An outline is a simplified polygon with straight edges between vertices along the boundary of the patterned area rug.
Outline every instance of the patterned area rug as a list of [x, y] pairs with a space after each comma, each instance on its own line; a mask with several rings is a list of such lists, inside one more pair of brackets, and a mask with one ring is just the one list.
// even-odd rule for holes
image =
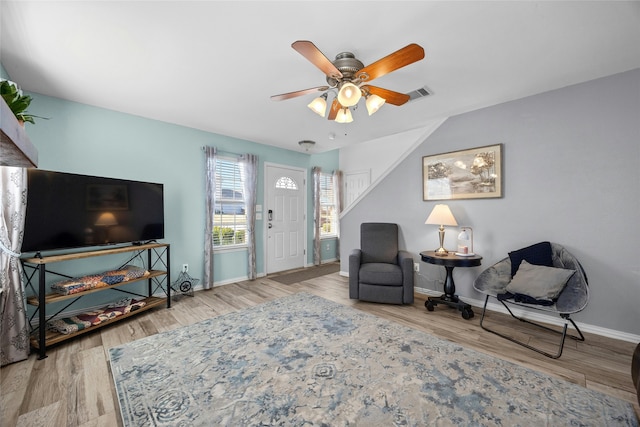
[[363, 312], [303, 292], [242, 311], [220, 316], [186, 327], [152, 336], [109, 350], [124, 426], [273, 426], [451, 426], [553, 426], [564, 425], [599, 426], [638, 426], [631, 404], [609, 396], [500, 360]]

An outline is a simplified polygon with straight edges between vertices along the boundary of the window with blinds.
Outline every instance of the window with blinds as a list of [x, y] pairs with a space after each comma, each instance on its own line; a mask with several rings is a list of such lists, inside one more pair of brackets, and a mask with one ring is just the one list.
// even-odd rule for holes
[[247, 222], [245, 202], [243, 196], [243, 182], [238, 159], [218, 157], [216, 161], [216, 172], [215, 176], [216, 182], [215, 205], [213, 233], [213, 237], [214, 247], [230, 246], [235, 245], [246, 245], [246, 226]]
[[335, 204], [335, 197], [333, 179], [333, 175], [325, 173], [320, 173], [320, 236], [325, 237], [336, 236], [336, 230], [337, 212]]

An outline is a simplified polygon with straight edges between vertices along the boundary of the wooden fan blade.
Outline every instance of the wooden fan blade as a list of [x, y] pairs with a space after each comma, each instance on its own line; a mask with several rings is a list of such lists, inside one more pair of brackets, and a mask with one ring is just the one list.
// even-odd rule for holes
[[338, 112], [342, 107], [340, 103], [339, 103], [337, 99], [334, 99], [329, 112], [328, 119], [329, 120], [335, 120], [336, 117]]
[[370, 81], [410, 64], [411, 64], [424, 58], [425, 54], [423, 48], [416, 44], [411, 44], [359, 70], [356, 74], [356, 78], [365, 81]]
[[312, 42], [304, 40], [293, 42], [292, 47], [318, 68], [326, 75], [335, 79], [339, 79], [343, 77], [342, 73], [334, 65]]
[[285, 100], [297, 97], [311, 93], [316, 92], [322, 92], [327, 90], [330, 88], [327, 86], [322, 86], [318, 87], [310, 88], [293, 92], [270, 96], [271, 100], [278, 101]]
[[401, 93], [378, 87], [367, 85], [365, 85], [361, 88], [372, 94], [379, 96], [384, 99], [387, 103], [398, 106], [406, 103], [410, 99], [409, 95]]

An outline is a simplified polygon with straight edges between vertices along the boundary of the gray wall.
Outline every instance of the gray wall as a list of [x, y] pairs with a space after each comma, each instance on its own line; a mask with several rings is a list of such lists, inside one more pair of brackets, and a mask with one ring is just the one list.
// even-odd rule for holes
[[[437, 227], [423, 224], [436, 202], [422, 201], [422, 156], [499, 143], [503, 143], [503, 198], [447, 201], [459, 224], [473, 227], [475, 251], [484, 257], [482, 267], [453, 270], [458, 294], [476, 300], [484, 299], [472, 287], [473, 279], [485, 268], [507, 255], [508, 251], [546, 240], [564, 244], [582, 263], [590, 280], [591, 298], [588, 308], [573, 317], [583, 324], [640, 336], [640, 275], [638, 214], [640, 210], [640, 68], [631, 71], [479, 110], [450, 118], [341, 219], [341, 272], [348, 273], [348, 253], [359, 245], [359, 224], [366, 221], [385, 221], [399, 223], [401, 231], [401, 245], [413, 253], [417, 262], [421, 251], [438, 247]], [[443, 269], [421, 262], [415, 285], [430, 290], [442, 291]], [[455, 248], [457, 228], [449, 227], [445, 247]]]

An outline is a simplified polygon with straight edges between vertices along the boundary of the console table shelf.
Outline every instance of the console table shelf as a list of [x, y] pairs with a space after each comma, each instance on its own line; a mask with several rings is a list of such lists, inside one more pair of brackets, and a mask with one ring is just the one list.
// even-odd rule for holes
[[[119, 321], [164, 304], [167, 300], [165, 298], [151, 297], [145, 299], [146, 305], [134, 311], [124, 314], [109, 320], [104, 321], [97, 325], [68, 334], [63, 334], [52, 331], [45, 330], [45, 347], [49, 347], [56, 344], [76, 337], [85, 333], [93, 331], [102, 327], [107, 326]], [[35, 335], [31, 335], [31, 345], [36, 349], [40, 350], [39, 340]]]
[[[151, 243], [149, 244], [137, 245], [48, 256], [25, 258], [21, 260], [23, 266], [25, 270], [26, 286], [34, 291], [34, 295], [27, 298], [27, 303], [37, 308], [31, 319], [38, 315], [37, 326], [31, 329], [31, 344], [39, 353], [39, 359], [45, 358], [47, 347], [112, 324], [159, 306], [165, 303], [168, 309], [171, 305], [170, 264], [170, 244]], [[79, 292], [67, 295], [47, 292], [47, 273], [64, 277], [68, 276], [48, 270], [47, 265], [54, 263], [124, 253], [132, 253], [129, 259], [123, 266], [129, 263], [138, 257], [142, 259], [149, 274], [137, 278], [111, 285]], [[63, 334], [47, 330], [47, 322], [56, 319], [62, 318], [67, 308], [86, 295], [108, 290], [114, 290], [145, 298], [145, 305], [135, 310], [104, 321], [96, 325], [68, 334]], [[147, 296], [119, 288], [125, 285], [145, 280], [148, 284]], [[67, 305], [56, 313], [47, 317], [47, 305], [68, 300]], [[157, 289], [162, 290], [166, 297], [152, 296]], [[33, 283], [36, 275], [38, 285], [36, 290]], [[143, 255], [146, 251], [146, 261]]]
[[[112, 289], [140, 281], [150, 279], [168, 274], [164, 271], [152, 270], [149, 274], [139, 278], [130, 280], [106, 287], [98, 288], [93, 289], [72, 294], [65, 295], [54, 293], [45, 294], [44, 299], [44, 304], [49, 304], [69, 299], [77, 298], [80, 296], [84, 296], [93, 293], [103, 291], [107, 289]], [[29, 305], [40, 306], [39, 295], [35, 295], [27, 298], [27, 302]]]

